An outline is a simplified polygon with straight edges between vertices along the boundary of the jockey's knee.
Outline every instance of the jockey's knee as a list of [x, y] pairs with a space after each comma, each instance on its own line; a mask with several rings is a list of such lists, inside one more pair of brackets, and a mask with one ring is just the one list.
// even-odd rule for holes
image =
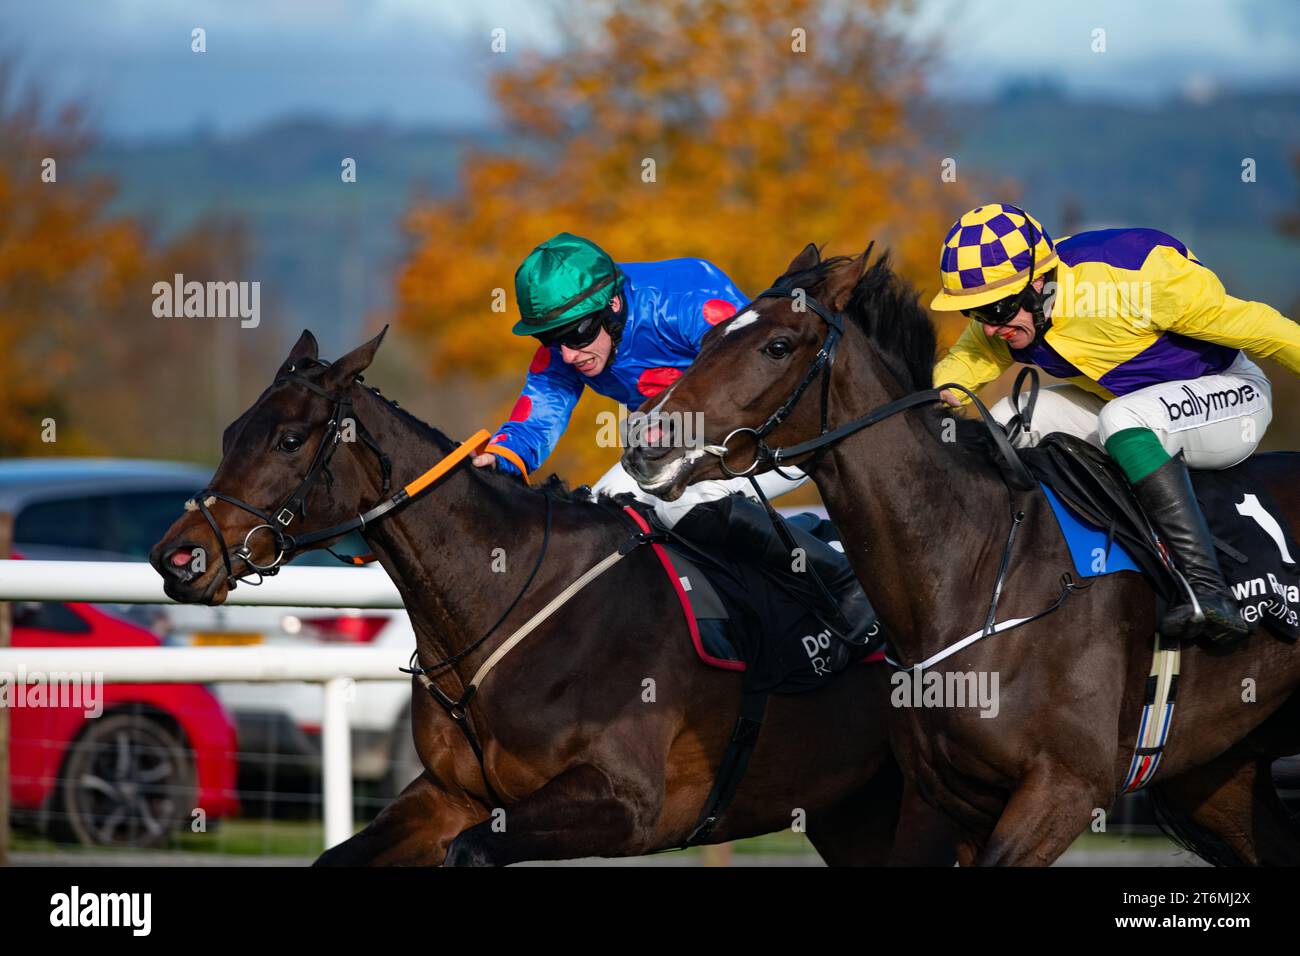
[[[1097, 445], [1097, 414], [1102, 404], [1100, 399], [1072, 385], [1058, 385], [1044, 388], [1040, 391], [1032, 412], [1029, 433], [1020, 433], [1015, 444], [1020, 447], [1033, 446], [1045, 435], [1055, 432], [1062, 432]], [[1008, 396], [996, 403], [990, 411], [994, 418], [1004, 426], [1017, 414]], [[1027, 395], [1021, 397], [1021, 406], [1024, 410], [1028, 405]]]
[[1003, 398], [994, 404], [990, 409], [990, 413], [997, 422], [1005, 427], [1011, 419], [1016, 413], [1009, 396]]
[[635, 480], [623, 468], [621, 463], [617, 463], [600, 478], [591, 489], [593, 497], [602, 494], [612, 496], [623, 493], [639, 494], [640, 490]]
[[1103, 446], [1114, 434], [1128, 429], [1143, 428], [1156, 432], [1168, 423], [1151, 420], [1152, 416], [1144, 413], [1142, 402], [1127, 401], [1123, 398], [1116, 398], [1106, 404], [1102, 409], [1098, 417], [1098, 433]]

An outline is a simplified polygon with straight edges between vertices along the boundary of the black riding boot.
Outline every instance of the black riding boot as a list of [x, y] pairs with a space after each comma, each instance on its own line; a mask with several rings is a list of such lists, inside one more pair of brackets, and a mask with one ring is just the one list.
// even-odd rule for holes
[[[758, 565], [782, 587], [815, 612], [822, 623], [848, 644], [862, 647], [878, 634], [875, 612], [844, 555], [806, 530], [787, 522], [787, 526], [801, 555], [794, 555], [777, 534], [764, 508], [747, 497], [735, 495], [697, 505], [673, 526], [673, 533], [705, 552], [717, 549]], [[826, 599], [813, 576], [814, 571], [826, 587], [835, 606], [828, 608]]]
[[1180, 453], [1134, 485], [1138, 500], [1171, 554], [1178, 569], [1188, 581], [1200, 607], [1201, 615], [1189, 600], [1170, 607], [1161, 624], [1161, 634], [1190, 639], [1203, 637], [1215, 642], [1231, 641], [1248, 633], [1248, 626], [1242, 618], [1236, 601], [1225, 581], [1216, 556], [1212, 537], [1195, 496], [1185, 463]]

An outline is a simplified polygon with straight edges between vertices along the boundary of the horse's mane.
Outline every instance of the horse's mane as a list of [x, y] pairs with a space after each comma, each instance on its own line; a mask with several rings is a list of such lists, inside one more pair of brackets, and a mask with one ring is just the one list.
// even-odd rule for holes
[[[934, 387], [933, 372], [937, 354], [937, 336], [934, 324], [927, 310], [920, 304], [918, 291], [908, 281], [893, 270], [889, 251], [885, 251], [870, 263], [851, 291], [843, 313], [869, 338], [882, 362], [904, 392], [922, 391]], [[784, 275], [776, 282], [777, 287], [817, 289], [832, 273], [854, 261], [854, 257], [835, 256], [823, 260], [808, 270]], [[956, 442], [947, 443], [987, 452], [991, 446], [981, 423], [957, 417]], [[951, 413], [943, 407], [922, 410], [928, 426], [938, 427]]]
[[920, 305], [918, 291], [891, 269], [889, 252], [885, 252], [871, 264], [852, 290], [846, 312], [872, 341], [883, 361], [906, 390], [917, 391], [933, 388], [933, 371], [937, 350], [936, 329], [926, 310]]
[[[584, 505], [595, 505], [594, 501], [588, 496], [584, 485], [572, 490], [558, 475], [552, 473], [540, 484], [528, 485], [521, 476], [500, 472], [495, 469], [484, 469], [479, 472], [489, 479], [514, 485], [521, 491], [545, 496], [559, 502]], [[378, 398], [388, 404], [399, 420], [433, 444], [444, 454], [454, 450], [459, 443], [380, 393], [378, 389], [363, 385]]]
[[[870, 264], [853, 288], [844, 312], [871, 340], [882, 360], [906, 391], [919, 391], [933, 387], [933, 370], [937, 349], [936, 331], [928, 313], [919, 304], [919, 293], [891, 268], [890, 253], [886, 250]], [[784, 274], [775, 284], [782, 288], [818, 288], [833, 272], [852, 263], [853, 257], [835, 256], [820, 261], [817, 265], [801, 272]]]

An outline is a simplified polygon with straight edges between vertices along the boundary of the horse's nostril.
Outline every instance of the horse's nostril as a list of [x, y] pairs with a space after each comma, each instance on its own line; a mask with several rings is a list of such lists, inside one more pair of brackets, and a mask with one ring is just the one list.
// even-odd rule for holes
[[169, 559], [169, 563], [174, 567], [181, 568], [186, 567], [192, 559], [192, 553], [182, 549], [173, 552]]

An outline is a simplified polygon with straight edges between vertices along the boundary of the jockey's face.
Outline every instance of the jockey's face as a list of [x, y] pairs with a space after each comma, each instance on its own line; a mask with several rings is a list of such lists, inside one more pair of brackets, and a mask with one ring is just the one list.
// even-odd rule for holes
[[561, 355], [564, 362], [572, 366], [581, 373], [589, 377], [599, 375], [604, 369], [608, 361], [613, 343], [610, 334], [603, 327], [594, 341], [582, 349], [573, 349], [567, 346], [560, 346]]
[[984, 324], [982, 328], [987, 336], [1001, 338], [1006, 341], [1009, 347], [1013, 349], [1023, 349], [1032, 343], [1034, 336], [1032, 315], [1026, 310], [1022, 309], [1007, 325], [996, 325]]
[[[1011, 349], [1022, 349], [1028, 347], [1033, 342], [1035, 335], [1033, 316], [1031, 312], [1023, 308], [1005, 324], [999, 325], [983, 323], [982, 328], [986, 335], [1003, 339]], [[1041, 291], [1044, 283], [1044, 277], [1039, 277], [1034, 284], [1037, 289]]]
[[[596, 338], [588, 345], [580, 349], [574, 349], [564, 345], [560, 346], [561, 355], [564, 362], [570, 365], [585, 376], [592, 377], [597, 376], [605, 369], [612, 351], [613, 341], [608, 331], [602, 327]], [[610, 310], [616, 313], [622, 310], [622, 296], [615, 296], [610, 303]]]

